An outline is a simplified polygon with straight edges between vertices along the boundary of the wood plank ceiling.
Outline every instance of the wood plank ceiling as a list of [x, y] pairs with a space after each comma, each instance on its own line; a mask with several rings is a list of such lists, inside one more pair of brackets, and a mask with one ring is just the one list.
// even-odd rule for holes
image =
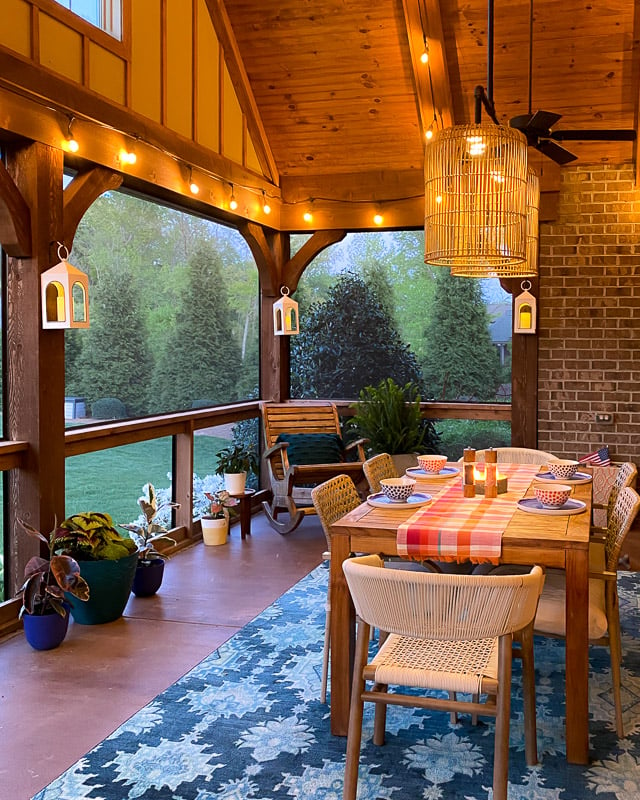
[[[423, 191], [424, 130], [435, 118], [439, 127], [473, 121], [473, 91], [476, 84], [487, 85], [487, 0], [281, 0], [275, 5], [256, 0], [223, 0], [277, 170], [285, 203], [315, 196], [347, 200], [414, 197]], [[533, 0], [532, 106], [563, 115], [557, 129], [637, 128], [639, 89], [638, 4], [627, 0], [608, 0], [607, 4], [583, 0]], [[495, 0], [494, 99], [499, 120], [507, 125], [510, 118], [528, 111], [530, 0]], [[577, 164], [618, 163], [635, 159], [634, 142], [571, 142], [563, 144], [578, 156]], [[548, 183], [558, 176], [556, 164], [531, 148], [530, 161]], [[425, 35], [430, 48], [430, 70], [419, 62]]]

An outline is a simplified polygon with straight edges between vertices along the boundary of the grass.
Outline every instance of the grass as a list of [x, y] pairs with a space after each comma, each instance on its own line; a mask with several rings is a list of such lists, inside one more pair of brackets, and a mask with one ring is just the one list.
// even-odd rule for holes
[[441, 438], [440, 452], [447, 455], [453, 461], [461, 457], [465, 447], [472, 447], [476, 449], [482, 449], [490, 447], [496, 447], [511, 446], [511, 426], [509, 422], [497, 420], [436, 420], [436, 428]]

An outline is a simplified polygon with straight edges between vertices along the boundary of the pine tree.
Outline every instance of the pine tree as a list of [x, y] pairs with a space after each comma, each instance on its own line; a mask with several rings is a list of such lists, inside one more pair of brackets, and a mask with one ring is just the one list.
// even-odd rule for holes
[[435, 293], [425, 332], [427, 353], [423, 366], [429, 396], [444, 401], [467, 399], [481, 401], [493, 401], [500, 381], [500, 372], [498, 354], [491, 341], [489, 330], [489, 319], [482, 298], [479, 282], [473, 279], [452, 276], [448, 269], [440, 268], [435, 271]]

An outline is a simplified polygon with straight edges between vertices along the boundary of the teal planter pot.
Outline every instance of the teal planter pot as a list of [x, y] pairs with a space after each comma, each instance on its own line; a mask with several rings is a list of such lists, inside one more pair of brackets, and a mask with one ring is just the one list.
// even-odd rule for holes
[[82, 602], [65, 592], [65, 597], [71, 605], [71, 615], [76, 623], [88, 625], [106, 623], [118, 619], [122, 614], [129, 598], [138, 561], [138, 553], [136, 552], [118, 560], [79, 561], [81, 574], [90, 586], [90, 599]]

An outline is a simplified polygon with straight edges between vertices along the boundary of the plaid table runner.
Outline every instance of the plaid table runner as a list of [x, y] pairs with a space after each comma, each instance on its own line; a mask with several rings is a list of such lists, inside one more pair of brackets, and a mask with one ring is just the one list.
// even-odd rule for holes
[[423, 507], [397, 528], [397, 549], [399, 555], [414, 559], [434, 558], [441, 561], [464, 561], [498, 563], [501, 555], [503, 533], [517, 508], [517, 501], [525, 495], [534, 476], [540, 469], [538, 465], [524, 464], [500, 464], [498, 472], [508, 477], [508, 491], [494, 499], [486, 499], [482, 496], [464, 499], [461, 477], [437, 496], [431, 505]]

